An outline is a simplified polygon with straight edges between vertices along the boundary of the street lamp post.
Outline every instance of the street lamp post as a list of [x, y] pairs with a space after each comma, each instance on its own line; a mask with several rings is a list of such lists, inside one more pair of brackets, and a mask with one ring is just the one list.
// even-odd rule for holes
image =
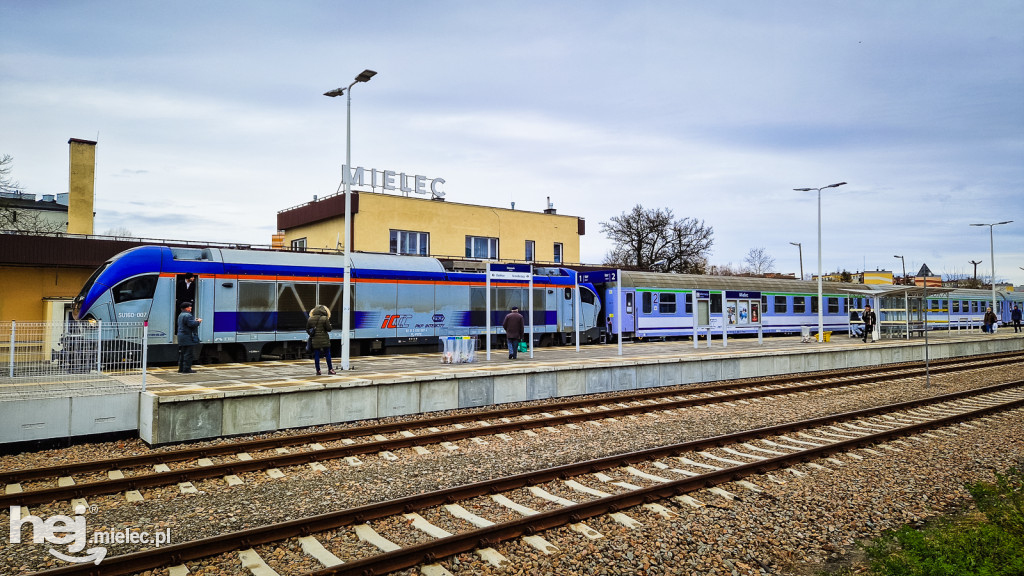
[[904, 256], [900, 255], [894, 255], [894, 258], [898, 258], [901, 259], [902, 266], [903, 272], [902, 281], [903, 285], [906, 285], [906, 274], [905, 261]]
[[800, 279], [803, 280], [804, 278], [804, 272], [802, 258], [802, 244], [795, 242], [790, 242], [791, 245], [797, 246], [799, 251], [800, 271]]
[[839, 187], [848, 183], [841, 182], [818, 188], [805, 188], [793, 189], [796, 191], [807, 191], [816, 190], [818, 197], [818, 301], [818, 342], [823, 342], [824, 337], [823, 332], [823, 320], [822, 283], [822, 261], [821, 238], [821, 190], [823, 189]]
[[351, 89], [356, 83], [369, 81], [377, 72], [368, 69], [361, 72], [347, 88], [339, 88], [324, 93], [325, 96], [336, 97], [347, 93], [346, 140], [346, 160], [343, 176], [345, 199], [344, 232], [345, 239], [344, 244], [343, 310], [342, 323], [341, 368], [346, 371], [350, 369], [350, 338], [351, 316], [351, 235], [352, 229], [351, 220]]
[[992, 296], [992, 307], [993, 313], [996, 313], [997, 308], [996, 303], [995, 275], [994, 252], [994, 235], [993, 230], [994, 226], [1008, 224], [1014, 221], [1004, 221], [990, 224], [981, 223], [979, 224], [970, 224], [970, 226], [979, 226], [977, 227], [988, 226], [990, 229], [990, 253], [992, 272], [991, 280]]

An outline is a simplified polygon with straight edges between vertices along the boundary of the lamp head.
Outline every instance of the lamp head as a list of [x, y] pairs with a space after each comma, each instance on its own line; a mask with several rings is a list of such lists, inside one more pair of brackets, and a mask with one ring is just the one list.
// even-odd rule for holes
[[792, 189], [795, 191], [809, 191], [816, 190], [818, 189], [810, 188], [798, 188], [796, 189]]
[[899, 255], [895, 255], [892, 257], [896, 258], [903, 259], [903, 256]]
[[344, 88], [338, 88], [324, 93], [323, 95], [326, 96], [333, 97], [342, 96], [344, 93]]
[[372, 70], [366, 69], [355, 78], [356, 82], [368, 82], [371, 78], [377, 74], [376, 72]]
[[833, 184], [825, 187], [826, 188], [833, 188], [848, 184], [845, 182], [841, 182]]

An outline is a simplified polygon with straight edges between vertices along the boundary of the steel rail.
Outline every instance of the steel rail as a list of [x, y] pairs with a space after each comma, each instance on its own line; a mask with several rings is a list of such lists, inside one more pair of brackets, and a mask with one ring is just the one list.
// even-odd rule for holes
[[[426, 493], [178, 544], [107, 558], [100, 565], [80, 564], [38, 572], [40, 576], [88, 575], [93, 576], [121, 576], [332, 529], [540, 483], [600, 471], [693, 450], [715, 447], [783, 433], [987, 394], [1024, 386], [1022, 380], [977, 389], [865, 409], [621, 454]], [[434, 561], [440, 557], [491, 545], [497, 542], [674, 495], [740, 478], [743, 474], [758, 473], [825, 455], [960, 421], [976, 418], [991, 413], [1024, 406], [1022, 398], [1016, 400], [893, 429], [677, 481], [661, 484], [528, 517], [521, 520], [481, 529], [310, 573], [305, 576], [320, 576], [330, 574], [377, 574]]]
[[[787, 374], [756, 381], [735, 382], [670, 390], [661, 388], [635, 392], [629, 396], [574, 399], [547, 403], [542, 406], [533, 405], [425, 418], [418, 420], [353, 426], [337, 430], [239, 442], [116, 458], [0, 472], [0, 485], [51, 477], [72, 476], [76, 474], [104, 472], [109, 470], [139, 467], [183, 461], [192, 459], [295, 446], [317, 442], [328, 442], [354, 437], [388, 433], [415, 428], [437, 427], [475, 421], [485, 418], [496, 419], [627, 401], [640, 401], [688, 394], [713, 393], [741, 388], [773, 386], [826, 378], [840, 378], [864, 375], [865, 382], [895, 377], [887, 372], [916, 369], [925, 365], [922, 361], [893, 367], [884, 374], [879, 374], [879, 366], [847, 369], [842, 373], [820, 371], [797, 375]], [[952, 358], [931, 362], [931, 366], [944, 366], [968, 363], [989, 362], [993, 365], [1013, 363], [1024, 358], [1024, 352], [1016, 352]]]
[[[271, 455], [264, 457], [141, 475], [0, 495], [0, 508], [16, 505], [33, 505], [68, 499], [87, 497], [194, 481], [269, 469], [298, 465], [395, 450], [420, 445], [454, 441], [482, 435], [492, 435], [551, 426], [658, 411], [662, 411], [755, 398], [784, 395], [823, 389], [852, 386], [895, 378], [905, 378], [923, 375], [923, 371], [913, 369], [901, 374], [874, 374], [851, 379], [820, 382], [812, 384], [764, 389], [759, 387], [745, 386], [749, 390], [718, 396], [703, 396], [657, 403], [615, 407], [595, 412], [578, 413], [444, 431], [414, 436], [366, 442], [320, 450]], [[961, 366], [952, 365], [930, 371], [934, 373], [963, 370]]]

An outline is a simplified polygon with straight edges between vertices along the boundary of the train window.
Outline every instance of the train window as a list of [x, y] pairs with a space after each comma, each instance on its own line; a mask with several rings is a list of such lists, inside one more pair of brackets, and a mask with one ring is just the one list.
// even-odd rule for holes
[[[343, 284], [333, 283], [321, 283], [318, 287], [318, 296], [315, 302], [325, 306], [331, 311], [331, 318], [335, 318], [340, 323], [343, 313], [342, 307], [343, 291]], [[356, 292], [360, 285], [353, 283], [351, 287], [352, 300], [354, 301]], [[350, 306], [350, 310], [355, 310], [354, 306]]]
[[806, 313], [806, 297], [802, 296], [793, 296], [793, 314], [802, 314]]
[[768, 296], [762, 294], [761, 299], [761, 305], [760, 309], [764, 311], [768, 311]]
[[660, 298], [661, 299], [659, 312], [662, 314], [676, 314], [676, 293], [661, 293]]
[[839, 314], [840, 312], [839, 299], [834, 297], [826, 297], [827, 311], [830, 314]]
[[841, 299], [842, 303], [842, 313], [846, 315], [849, 311], [849, 303], [848, 299], [844, 298]]
[[112, 289], [113, 297], [115, 303], [152, 298], [155, 292], [158, 278], [157, 274], [151, 274], [135, 277], [121, 282]]
[[960, 311], [960, 301], [955, 300], [951, 300], [950, 303], [950, 312], [953, 313], [959, 313]]
[[648, 292], [644, 292], [642, 295], [642, 313], [646, 314], [650, 314], [653, 310], [652, 299], [652, 293]]
[[975, 313], [979, 312], [978, 311], [978, 302], [976, 301], [971, 301], [970, 304], [970, 312]]
[[788, 311], [787, 297], [780, 295], [774, 295], [774, 312], [778, 314], [786, 314]]
[[592, 305], [596, 303], [596, 297], [593, 292], [586, 288], [582, 287], [580, 288], [581, 298], [581, 303], [590, 304]]
[[[301, 331], [305, 330], [308, 314], [318, 303], [316, 299], [316, 283], [307, 283], [280, 282], [278, 286], [278, 308], [277, 331]], [[332, 317], [340, 319], [340, 315]]]
[[722, 308], [722, 293], [716, 294], [710, 294], [710, 313], [716, 313], [721, 314], [723, 309]]
[[693, 311], [692, 293], [685, 293], [685, 313], [688, 315], [692, 315]]
[[566, 287], [564, 290], [564, 299], [567, 300], [572, 300], [573, 288]]
[[811, 302], [811, 313], [816, 314], [818, 311], [818, 298], [815, 296], [810, 298]]
[[257, 282], [239, 281], [237, 328], [239, 332], [271, 332], [276, 330], [276, 282]]

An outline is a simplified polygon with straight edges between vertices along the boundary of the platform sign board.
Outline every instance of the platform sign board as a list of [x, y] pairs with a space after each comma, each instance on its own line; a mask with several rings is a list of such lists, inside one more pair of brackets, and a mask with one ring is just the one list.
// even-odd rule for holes
[[507, 280], [530, 281], [532, 274], [532, 268], [530, 264], [488, 263], [488, 275], [490, 279], [499, 280]]
[[710, 299], [710, 290], [694, 290], [695, 298], [700, 299]]
[[485, 309], [486, 323], [485, 327], [486, 357], [490, 361], [491, 351], [491, 281], [496, 280], [528, 282], [528, 298], [527, 317], [529, 321], [529, 351], [531, 359], [534, 353], [533, 346], [534, 329], [533, 316], [533, 273], [531, 264], [495, 263], [488, 263], [485, 278]]
[[595, 284], [615, 282], [618, 278], [618, 270], [599, 270], [580, 273], [578, 275], [578, 282]]

